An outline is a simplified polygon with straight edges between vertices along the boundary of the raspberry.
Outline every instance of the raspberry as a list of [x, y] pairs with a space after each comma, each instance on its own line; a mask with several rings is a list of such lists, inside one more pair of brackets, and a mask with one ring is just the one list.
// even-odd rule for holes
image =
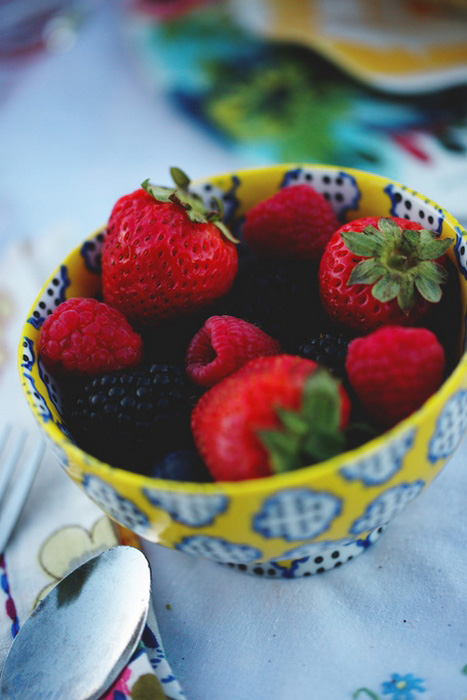
[[258, 254], [299, 259], [319, 260], [329, 239], [340, 225], [331, 205], [323, 196], [307, 184], [284, 187], [272, 196], [256, 205], [247, 212], [243, 230], [244, 239]]
[[137, 365], [142, 360], [142, 339], [131, 327], [123, 314], [104, 303], [91, 298], [72, 298], [61, 303], [43, 323], [40, 335], [40, 355], [45, 365], [53, 371], [91, 375]]
[[348, 341], [342, 337], [329, 334], [330, 333], [322, 333], [301, 344], [298, 350], [298, 354], [303, 357], [313, 360], [319, 364], [327, 367], [333, 376], [341, 378], [345, 378], [345, 363], [348, 346]]
[[351, 385], [369, 416], [382, 427], [389, 428], [408, 416], [420, 407], [442, 384], [445, 361], [444, 350], [432, 332], [426, 329], [397, 326], [386, 326], [366, 336], [354, 339], [349, 345], [346, 363], [346, 371]]
[[194, 382], [203, 386], [212, 386], [238, 369], [251, 359], [258, 357], [279, 354], [281, 350], [279, 343], [254, 325], [233, 316], [211, 316], [194, 337], [189, 345], [186, 356], [186, 371], [189, 378]]
[[65, 411], [67, 425], [77, 444], [83, 449], [101, 460], [122, 468], [146, 474], [160, 458], [169, 451], [192, 444], [190, 428], [190, 412], [195, 399], [190, 395], [191, 389], [182, 369], [173, 366], [154, 363], [134, 369], [108, 373], [82, 380]]

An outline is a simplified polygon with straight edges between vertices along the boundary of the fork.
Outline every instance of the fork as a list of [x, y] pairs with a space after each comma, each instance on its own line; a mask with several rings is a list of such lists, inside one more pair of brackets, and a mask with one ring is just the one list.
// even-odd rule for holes
[[42, 440], [33, 439], [26, 431], [21, 431], [18, 435], [11, 425], [6, 424], [0, 432], [0, 554], [4, 551], [21, 512], [43, 456], [45, 446]]

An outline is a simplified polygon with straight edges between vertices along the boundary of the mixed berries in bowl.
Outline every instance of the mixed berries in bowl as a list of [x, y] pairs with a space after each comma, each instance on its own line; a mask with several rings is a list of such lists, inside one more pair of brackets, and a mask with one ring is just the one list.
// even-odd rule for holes
[[148, 540], [264, 576], [293, 578], [339, 566], [369, 546], [394, 516], [428, 485], [457, 447], [467, 427], [467, 378], [464, 348], [466, 291], [465, 230], [438, 205], [391, 180], [360, 171], [327, 166], [292, 164], [236, 172], [192, 183], [182, 171], [172, 168], [173, 187], [151, 184], [148, 180], [115, 203], [106, 225], [70, 254], [43, 287], [24, 327], [19, 356], [20, 372], [27, 399], [66, 472], [109, 516]]

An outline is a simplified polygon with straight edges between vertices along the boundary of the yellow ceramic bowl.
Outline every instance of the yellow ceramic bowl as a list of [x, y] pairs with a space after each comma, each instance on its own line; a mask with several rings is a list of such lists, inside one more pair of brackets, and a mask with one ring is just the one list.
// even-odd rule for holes
[[[19, 368], [26, 399], [66, 472], [106, 514], [147, 540], [264, 576], [289, 578], [307, 575], [341, 565], [363, 550], [376, 539], [386, 524], [432, 481], [458, 445], [467, 427], [467, 360], [465, 354], [438, 392], [418, 411], [385, 434], [356, 449], [317, 465], [284, 474], [243, 482], [206, 484], [173, 482], [142, 476], [106, 465], [79, 449], [68, 437], [61, 418], [59, 389], [38, 358], [38, 339], [42, 320], [64, 298], [95, 295], [100, 288], [99, 253], [104, 234], [98, 231], [67, 256], [60, 267], [53, 272], [41, 290], [25, 324], [19, 351]], [[369, 215], [406, 217], [457, 241], [450, 252], [459, 274], [462, 315], [465, 319], [467, 288], [467, 235], [453, 217], [432, 201], [393, 181], [360, 171], [322, 165], [288, 164], [224, 174], [194, 183], [191, 188], [206, 199], [217, 193], [224, 200], [226, 217], [241, 217], [248, 208], [289, 184], [308, 182], [330, 200], [342, 222]], [[458, 341], [464, 349], [465, 324], [462, 320]]]

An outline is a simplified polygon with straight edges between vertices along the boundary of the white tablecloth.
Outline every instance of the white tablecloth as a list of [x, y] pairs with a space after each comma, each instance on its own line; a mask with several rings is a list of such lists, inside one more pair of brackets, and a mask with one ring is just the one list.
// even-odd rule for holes
[[[350, 698], [392, 700], [464, 700], [467, 696], [467, 563], [466, 466], [467, 446], [465, 442], [435, 482], [393, 522], [375, 546], [341, 569], [298, 581], [263, 580], [241, 574], [224, 567], [148, 544], [145, 548], [153, 569], [153, 602], [168, 659], [189, 700], [280, 700], [346, 700]], [[14, 284], [23, 288], [23, 295], [13, 295], [9, 286], [13, 281], [0, 277], [0, 289], [14, 307], [1, 322], [0, 343], [10, 360], [0, 369], [0, 417], [15, 415], [17, 423], [34, 424], [22, 395], [15, 367], [16, 344], [24, 316], [41, 282], [70, 248], [106, 219], [115, 200], [147, 178], [166, 183], [169, 165], [178, 164], [194, 177], [234, 169], [246, 165], [189, 123], [168, 104], [163, 96], [145, 93], [122, 40], [117, 3], [101, 7], [84, 27], [73, 50], [68, 53], [41, 57], [21, 71], [0, 102], [0, 259], [3, 270], [15, 270]], [[89, 503], [48, 455], [10, 547], [17, 546], [22, 531], [41, 514], [54, 518], [53, 500], [63, 493], [70, 501], [70, 526], [80, 526]], [[23, 561], [13, 576], [27, 590], [29, 566]], [[0, 627], [9, 621], [0, 607]], [[31, 564], [37, 568], [37, 552], [31, 552]]]

